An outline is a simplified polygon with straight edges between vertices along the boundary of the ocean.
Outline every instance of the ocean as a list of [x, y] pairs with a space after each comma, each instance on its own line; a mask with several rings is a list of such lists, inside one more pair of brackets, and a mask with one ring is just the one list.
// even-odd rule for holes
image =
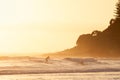
[[49, 62], [45, 62], [45, 58], [8, 58], [6, 59], [1, 59], [0, 62], [0, 80], [120, 80], [120, 59], [105, 59], [87, 58], [73, 58], [55, 59], [51, 59], [47, 61]]
[[24, 74], [10, 75], [0, 75], [0, 80], [120, 80], [120, 72], [91, 72], [93, 73], [89, 72], [91, 73], [52, 73], [38, 74]]

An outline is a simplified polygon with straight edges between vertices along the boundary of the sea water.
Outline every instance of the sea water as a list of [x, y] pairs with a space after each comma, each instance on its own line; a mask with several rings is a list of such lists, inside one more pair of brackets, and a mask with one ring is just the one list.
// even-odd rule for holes
[[[44, 58], [35, 58], [31, 59], [25, 58], [20, 59], [22, 58], [18, 58], [16, 59], [7, 59], [0, 60], [0, 80], [120, 80], [120, 59], [104, 59], [86, 58], [83, 59], [79, 58], [74, 58], [56, 59], [52, 59], [50, 60], [46, 63]], [[82, 60], [82, 64], [81, 62]]]
[[38, 74], [25, 74], [11, 75], [0, 75], [0, 80], [120, 80], [120, 72], [93, 72], [91, 73], [52, 73]]

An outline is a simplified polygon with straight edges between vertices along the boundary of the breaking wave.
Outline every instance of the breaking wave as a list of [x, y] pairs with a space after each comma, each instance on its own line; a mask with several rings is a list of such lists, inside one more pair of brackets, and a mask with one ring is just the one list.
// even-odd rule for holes
[[35, 59], [30, 59], [14, 60], [1, 60], [0, 63], [0, 73], [1, 75], [6, 74], [30, 74], [47, 73], [67, 73], [71, 72], [69, 73], [76, 72], [102, 72], [113, 71], [111, 72], [116, 71], [120, 71], [120, 60], [103, 59], [87, 58], [72, 58], [56, 59], [51, 59], [46, 63], [44, 58], [33, 58]]

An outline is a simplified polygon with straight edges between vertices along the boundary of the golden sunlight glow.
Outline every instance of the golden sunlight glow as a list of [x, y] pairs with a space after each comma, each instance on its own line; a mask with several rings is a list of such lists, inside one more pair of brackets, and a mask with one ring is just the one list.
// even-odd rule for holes
[[117, 0], [0, 0], [0, 55], [12, 55], [12, 53], [21, 53], [16, 55], [19, 55], [25, 53], [36, 53], [51, 52], [58, 51], [73, 47], [75, 45], [76, 41], [80, 34], [87, 33], [97, 29], [102, 30], [106, 28], [108, 24], [110, 19], [113, 18], [113, 14], [115, 7], [114, 7]]

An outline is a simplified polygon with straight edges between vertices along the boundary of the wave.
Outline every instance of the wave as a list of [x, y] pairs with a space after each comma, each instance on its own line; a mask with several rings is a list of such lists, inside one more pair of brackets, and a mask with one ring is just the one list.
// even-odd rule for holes
[[0, 75], [9, 74], [31, 74], [48, 73], [64, 73], [81, 72], [103, 72], [112, 71], [110, 72], [116, 71], [120, 71], [120, 66], [119, 68], [120, 64], [119, 65], [120, 61], [120, 60], [116, 60], [104, 59], [86, 58], [72, 58], [56, 59], [51, 59], [46, 63], [44, 58], [39, 58], [41, 59], [36, 58], [38, 59], [24, 60], [20, 60], [16, 61], [12, 60], [0, 61]]
[[84, 63], [87, 62], [97, 62], [97, 59], [93, 58], [64, 58], [64, 60], [66, 60], [79, 63], [84, 62]]

